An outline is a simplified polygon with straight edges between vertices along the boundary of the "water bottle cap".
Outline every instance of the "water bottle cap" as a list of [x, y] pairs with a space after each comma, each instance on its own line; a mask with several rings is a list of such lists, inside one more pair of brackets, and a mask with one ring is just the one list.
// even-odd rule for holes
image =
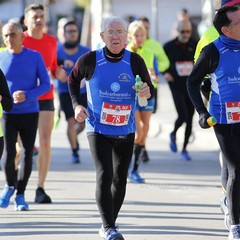
[[138, 75], [136, 75], [136, 80], [135, 78], [136, 82], [137, 82], [141, 81], [141, 77]]

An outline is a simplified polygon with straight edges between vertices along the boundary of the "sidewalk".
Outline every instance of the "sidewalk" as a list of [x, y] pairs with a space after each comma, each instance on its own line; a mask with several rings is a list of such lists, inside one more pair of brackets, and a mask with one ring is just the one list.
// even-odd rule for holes
[[[148, 164], [142, 163], [140, 169], [142, 176], [146, 179], [146, 183], [138, 185], [129, 183], [124, 205], [118, 219], [119, 227], [126, 240], [227, 240], [228, 233], [224, 226], [223, 217], [219, 207], [219, 201], [221, 196], [220, 179], [220, 168], [218, 158], [218, 147], [212, 130], [201, 130], [197, 124], [197, 115], [194, 121], [194, 133], [195, 139], [189, 147], [189, 151], [193, 159], [191, 162], [180, 161], [179, 154], [170, 153], [168, 147], [168, 138], [176, 116], [172, 100], [167, 84], [161, 83], [159, 91], [159, 109], [152, 119], [147, 147], [151, 160]], [[66, 136], [66, 127], [65, 118], [62, 117], [59, 127], [53, 131], [52, 146], [52, 162], [45, 188], [48, 194], [52, 197], [53, 203], [44, 205], [34, 204], [34, 199], [37, 179], [36, 160], [34, 158], [33, 171], [26, 192], [26, 199], [29, 203], [30, 211], [26, 212], [16, 212], [13, 207], [13, 201], [7, 209], [0, 209], [0, 239], [49, 240], [96, 240], [100, 239], [98, 232], [101, 224], [96, 205], [94, 193], [95, 187], [95, 172], [91, 159], [85, 132], [79, 137], [81, 152], [81, 164], [77, 165], [71, 164], [71, 154]], [[0, 187], [4, 184], [4, 176], [1, 170], [0, 175]], [[183, 133], [181, 129], [178, 134], [178, 142], [180, 146]]]

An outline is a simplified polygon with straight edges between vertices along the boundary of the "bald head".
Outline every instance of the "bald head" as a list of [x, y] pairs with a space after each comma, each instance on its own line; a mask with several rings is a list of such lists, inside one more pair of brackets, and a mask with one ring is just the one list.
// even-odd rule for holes
[[10, 29], [14, 28], [20, 33], [22, 33], [23, 32], [21, 24], [17, 22], [10, 21], [4, 25], [2, 29], [2, 32], [6, 30], [6, 29]]
[[180, 20], [182, 21], [178, 21], [177, 27], [178, 35], [178, 39], [179, 41], [184, 43], [189, 41], [190, 38], [192, 33], [192, 25], [190, 21], [188, 20]]
[[179, 22], [178, 20], [177, 29], [178, 31], [184, 29], [190, 30], [191, 32], [192, 28], [192, 25], [190, 21], [188, 20], [180, 20]]

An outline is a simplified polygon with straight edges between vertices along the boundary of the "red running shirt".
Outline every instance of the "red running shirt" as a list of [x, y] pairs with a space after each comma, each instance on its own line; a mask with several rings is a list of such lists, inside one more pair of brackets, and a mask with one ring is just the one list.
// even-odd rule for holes
[[[27, 48], [40, 52], [44, 60], [47, 70], [51, 72], [52, 76], [55, 76], [55, 72], [58, 67], [57, 62], [57, 41], [54, 37], [47, 34], [44, 34], [42, 39], [37, 39], [30, 37], [27, 32], [24, 32], [24, 36], [23, 45]], [[54, 98], [53, 85], [53, 83], [51, 83], [51, 90], [48, 92], [39, 97], [39, 100], [50, 100]], [[50, 79], [51, 81], [51, 76]]]

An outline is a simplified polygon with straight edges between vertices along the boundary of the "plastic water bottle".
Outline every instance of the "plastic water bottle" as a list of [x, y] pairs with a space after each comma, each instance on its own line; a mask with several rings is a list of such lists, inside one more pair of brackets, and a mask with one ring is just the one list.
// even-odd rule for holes
[[208, 125], [211, 127], [217, 124], [217, 121], [215, 117], [212, 116], [208, 118], [207, 121]]
[[[143, 83], [140, 76], [138, 75], [136, 75], [136, 79], [135, 79], [136, 81], [135, 86], [137, 94], [141, 89], [143, 84]], [[138, 102], [139, 106], [143, 107], [148, 105], [148, 101], [146, 97], [140, 97], [138, 94]]]

